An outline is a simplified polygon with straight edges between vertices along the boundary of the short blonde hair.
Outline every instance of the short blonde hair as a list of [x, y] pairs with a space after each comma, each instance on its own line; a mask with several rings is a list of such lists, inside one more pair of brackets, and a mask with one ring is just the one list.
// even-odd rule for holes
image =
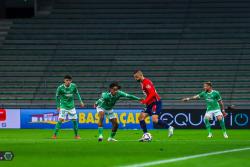
[[134, 70], [134, 75], [137, 74], [138, 74], [143, 76], [143, 74], [141, 70], [136, 70], [135, 72]]

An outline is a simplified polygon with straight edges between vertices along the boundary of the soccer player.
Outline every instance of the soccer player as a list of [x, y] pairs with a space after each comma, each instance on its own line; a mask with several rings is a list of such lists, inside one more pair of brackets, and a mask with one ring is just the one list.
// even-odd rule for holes
[[205, 99], [207, 108], [206, 113], [204, 119], [206, 127], [208, 131], [208, 138], [212, 138], [213, 136], [211, 130], [211, 126], [209, 121], [215, 117], [216, 117], [219, 122], [222, 129], [224, 138], [228, 138], [228, 136], [226, 132], [226, 129], [224, 119], [227, 115], [227, 114], [225, 111], [224, 106], [220, 93], [212, 88], [212, 83], [210, 82], [205, 82], [203, 85], [203, 87], [204, 91], [203, 91], [197, 95], [196, 95], [192, 97], [183, 98], [182, 101], [186, 102], [192, 100], [200, 99], [201, 98]]
[[121, 97], [125, 97], [129, 99], [136, 100], [141, 100], [140, 98], [133, 95], [128, 94], [120, 90], [121, 88], [121, 86], [116, 82], [112, 82], [109, 87], [109, 91], [105, 92], [103, 92], [100, 99], [98, 99], [94, 105], [94, 106], [96, 109], [99, 116], [98, 128], [99, 138], [98, 136], [98, 141], [103, 141], [103, 125], [104, 115], [111, 121], [112, 125], [112, 130], [110, 135], [108, 139], [108, 141], [117, 141], [114, 137], [116, 134], [118, 128], [118, 124], [116, 116], [113, 110], [113, 108], [115, 104]]
[[[161, 112], [162, 107], [162, 103], [161, 99], [156, 90], [151, 80], [147, 78], [145, 78], [142, 72], [143, 71], [138, 70], [134, 72], [134, 79], [138, 82], [140, 82], [142, 90], [146, 97], [146, 99], [145, 100], [141, 100], [141, 103], [146, 105], [146, 106], [145, 110], [141, 112], [139, 117], [140, 125], [142, 129], [144, 134], [148, 132], [145, 120], [148, 116], [152, 116], [152, 120], [154, 123], [159, 125], [164, 128], [168, 129], [168, 137], [171, 137], [173, 134], [174, 127], [168, 125], [167, 122], [164, 121], [159, 118], [159, 116]], [[142, 142], [146, 141], [143, 137], [138, 141]]]
[[72, 78], [70, 75], [66, 75], [65, 77], [64, 75], [64, 84], [62, 84], [57, 88], [56, 95], [56, 100], [57, 110], [59, 113], [59, 120], [56, 125], [54, 130], [53, 139], [56, 139], [60, 128], [62, 123], [66, 118], [67, 114], [68, 116], [68, 118], [72, 121], [73, 125], [74, 132], [75, 136], [75, 139], [80, 139], [80, 137], [78, 134], [78, 129], [77, 114], [75, 108], [74, 99], [74, 95], [78, 95], [77, 96], [80, 102], [80, 106], [84, 108], [84, 104], [78, 91], [76, 84], [72, 83]]

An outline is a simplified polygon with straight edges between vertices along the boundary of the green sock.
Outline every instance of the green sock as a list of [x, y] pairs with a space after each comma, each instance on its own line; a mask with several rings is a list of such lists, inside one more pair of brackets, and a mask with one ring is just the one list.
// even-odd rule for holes
[[54, 135], [58, 136], [56, 135], [58, 134], [60, 127], [61, 129], [61, 126], [62, 122], [60, 121], [58, 121], [55, 127], [54, 131]]
[[114, 137], [116, 134], [116, 132], [112, 132], [111, 131], [110, 138], [114, 138]]
[[226, 129], [224, 119], [220, 120], [219, 121], [220, 125], [223, 132], [224, 134], [226, 131]]
[[208, 133], [211, 133], [211, 126], [209, 121], [210, 120], [205, 118], [205, 125], [208, 131]]
[[103, 127], [98, 127], [98, 132], [99, 136], [103, 135]]
[[72, 120], [73, 124], [73, 127], [75, 136], [78, 136], [78, 124], [77, 120]]

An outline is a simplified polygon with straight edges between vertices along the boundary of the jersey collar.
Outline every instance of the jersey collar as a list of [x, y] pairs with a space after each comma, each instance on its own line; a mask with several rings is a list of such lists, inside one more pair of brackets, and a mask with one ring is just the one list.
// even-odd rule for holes
[[71, 87], [72, 83], [68, 86], [70, 87], [66, 87], [66, 86], [67, 85], [63, 84], [65, 88], [70, 88]]
[[209, 94], [210, 94], [215, 90], [211, 90], [211, 92], [206, 92]]

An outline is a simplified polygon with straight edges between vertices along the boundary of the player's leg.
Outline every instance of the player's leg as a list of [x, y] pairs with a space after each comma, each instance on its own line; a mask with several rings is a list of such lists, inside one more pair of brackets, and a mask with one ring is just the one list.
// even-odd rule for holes
[[78, 134], [78, 124], [77, 119], [72, 119], [71, 122], [72, 120], [74, 133], [76, 139], [80, 139], [80, 136]]
[[103, 122], [105, 113], [104, 109], [101, 108], [97, 106], [96, 109], [98, 113], [99, 118], [98, 123], [98, 133], [99, 137], [98, 135], [98, 141], [102, 141], [103, 139]]
[[212, 118], [212, 113], [210, 112], [206, 112], [204, 119], [205, 125], [208, 132], [208, 138], [212, 138], [213, 136], [211, 130], [211, 126], [210, 121]]
[[159, 116], [161, 112], [162, 106], [162, 105], [161, 101], [159, 101], [154, 104], [156, 105], [153, 105], [152, 110], [152, 121], [156, 124], [157, 124], [161, 127], [166, 128], [164, 129], [168, 129], [168, 137], [172, 137], [173, 135], [174, 128], [173, 127], [168, 125], [167, 122], [161, 119], [160, 118]]
[[146, 109], [146, 111], [142, 111], [139, 116], [138, 119], [140, 123], [140, 126], [143, 131], [143, 133], [147, 133], [148, 132], [147, 127], [145, 120], [149, 115], [150, 114], [146, 113], [147, 111]]
[[168, 137], [172, 137], [173, 135], [174, 128], [173, 127], [168, 125], [166, 121], [160, 119], [159, 116], [160, 115], [155, 115], [157, 114], [153, 115], [152, 114], [152, 119], [153, 123], [160, 125], [158, 126], [165, 128], [163, 129], [168, 129]]
[[61, 127], [61, 125], [64, 120], [65, 119], [60, 119], [59, 117], [59, 119], [56, 125], [55, 124], [54, 133], [52, 137], [54, 139], [56, 139], [59, 131]]
[[139, 142], [144, 142], [145, 141], [144, 136], [144, 134], [148, 133], [147, 126], [145, 120], [149, 115], [150, 117], [149, 113], [146, 112], [149, 110], [144, 110], [146, 111], [142, 111], [139, 116], [138, 119], [140, 123], [140, 126], [143, 131], [143, 135], [139, 140]]
[[103, 139], [103, 125], [104, 115], [105, 115], [104, 111], [100, 111], [98, 114], [99, 118], [98, 125], [98, 135], [99, 133], [98, 141], [102, 141]]
[[63, 109], [61, 109], [59, 113], [59, 118], [57, 123], [54, 129], [54, 133], [52, 138], [55, 139], [57, 138], [57, 136], [62, 124], [66, 117], [66, 111]]
[[78, 134], [78, 129], [77, 114], [75, 108], [72, 109], [68, 111], [68, 115], [69, 121], [70, 119], [73, 125], [73, 127], [75, 138], [76, 139], [80, 139], [80, 136]]
[[221, 128], [222, 129], [224, 138], [228, 138], [228, 136], [226, 132], [226, 129], [224, 119], [222, 114], [221, 111], [217, 111], [215, 114], [216, 117], [220, 124]]
[[112, 118], [110, 120], [112, 124], [112, 130], [108, 139], [108, 141], [117, 141], [117, 140], [113, 138], [115, 137], [118, 127], [118, 122], [116, 117]]

